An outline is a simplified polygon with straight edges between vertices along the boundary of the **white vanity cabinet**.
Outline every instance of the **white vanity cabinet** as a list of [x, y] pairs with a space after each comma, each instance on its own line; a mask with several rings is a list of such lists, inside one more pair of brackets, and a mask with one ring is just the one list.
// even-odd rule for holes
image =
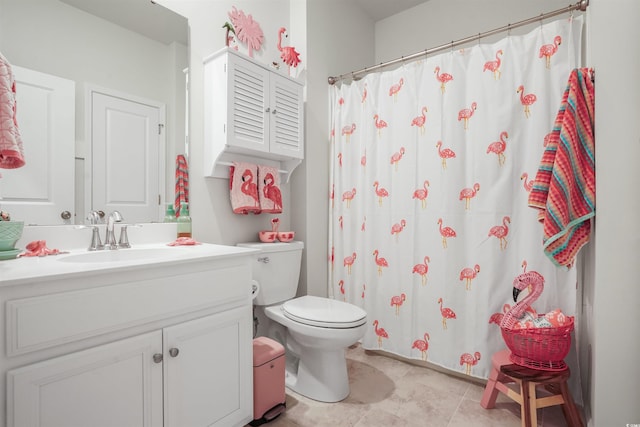
[[216, 176], [216, 162], [227, 162], [237, 157], [233, 154], [243, 155], [280, 162], [283, 168], [292, 171], [300, 162], [304, 155], [303, 84], [299, 81], [289, 77], [233, 50], [224, 49], [204, 59], [205, 117], [205, 173], [209, 176]]
[[[60, 271], [42, 281], [34, 279], [10, 284], [0, 282], [0, 315], [5, 319], [4, 338], [0, 343], [0, 401], [7, 402], [0, 412], [0, 426], [17, 427], [55, 426], [78, 427], [148, 426], [159, 427], [242, 426], [252, 420], [252, 317], [250, 253], [236, 253], [219, 257], [202, 255], [177, 261], [167, 258], [152, 264], [137, 261], [110, 268], [102, 267], [92, 272], [83, 264], [78, 275]], [[58, 259], [15, 260], [35, 266], [64, 259], [62, 254]], [[221, 246], [207, 245], [225, 251]]]

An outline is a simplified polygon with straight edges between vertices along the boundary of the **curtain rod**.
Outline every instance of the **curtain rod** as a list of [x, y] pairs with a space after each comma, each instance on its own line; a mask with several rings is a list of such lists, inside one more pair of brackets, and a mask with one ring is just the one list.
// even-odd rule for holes
[[337, 76], [332, 76], [328, 77], [328, 83], [332, 85], [346, 78], [350, 78], [355, 79], [357, 75], [364, 74], [385, 67], [402, 62], [412, 60], [427, 55], [447, 49], [451, 49], [456, 46], [479, 40], [484, 37], [490, 36], [516, 28], [548, 18], [577, 10], [585, 12], [589, 4], [589, 0], [581, 0], [576, 3], [563, 8], [534, 17], [475, 35], [468, 37], [409, 55], [355, 71]]

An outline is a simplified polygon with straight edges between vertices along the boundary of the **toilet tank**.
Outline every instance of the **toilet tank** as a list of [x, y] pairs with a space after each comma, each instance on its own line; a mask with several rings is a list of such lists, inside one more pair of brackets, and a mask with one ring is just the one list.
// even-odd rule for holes
[[303, 242], [294, 241], [286, 243], [277, 242], [271, 243], [241, 243], [236, 246], [259, 249], [259, 253], [254, 254], [254, 260], [252, 264], [252, 277], [258, 282], [259, 290], [253, 304], [260, 306], [270, 305], [286, 301], [295, 297], [299, 280]]

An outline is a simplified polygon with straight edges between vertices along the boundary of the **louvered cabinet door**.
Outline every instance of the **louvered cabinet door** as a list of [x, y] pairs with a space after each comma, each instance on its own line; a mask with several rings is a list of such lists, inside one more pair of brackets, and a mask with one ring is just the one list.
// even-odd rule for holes
[[229, 73], [228, 120], [227, 125], [228, 143], [237, 147], [260, 152], [269, 152], [269, 127], [271, 112], [269, 101], [269, 71], [255, 64], [230, 55], [229, 60]]
[[277, 154], [289, 157], [302, 159], [304, 154], [303, 145], [303, 95], [302, 86], [276, 73], [271, 73], [270, 90], [271, 117], [270, 126], [270, 149], [271, 153]]

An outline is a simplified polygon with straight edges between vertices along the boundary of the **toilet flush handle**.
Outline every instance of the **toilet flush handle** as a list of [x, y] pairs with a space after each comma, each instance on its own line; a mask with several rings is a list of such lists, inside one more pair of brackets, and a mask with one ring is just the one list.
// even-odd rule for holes
[[268, 257], [264, 256], [266, 257], [261, 257], [257, 258], [257, 261], [263, 263], [267, 264], [268, 263], [270, 262], [269, 257]]

